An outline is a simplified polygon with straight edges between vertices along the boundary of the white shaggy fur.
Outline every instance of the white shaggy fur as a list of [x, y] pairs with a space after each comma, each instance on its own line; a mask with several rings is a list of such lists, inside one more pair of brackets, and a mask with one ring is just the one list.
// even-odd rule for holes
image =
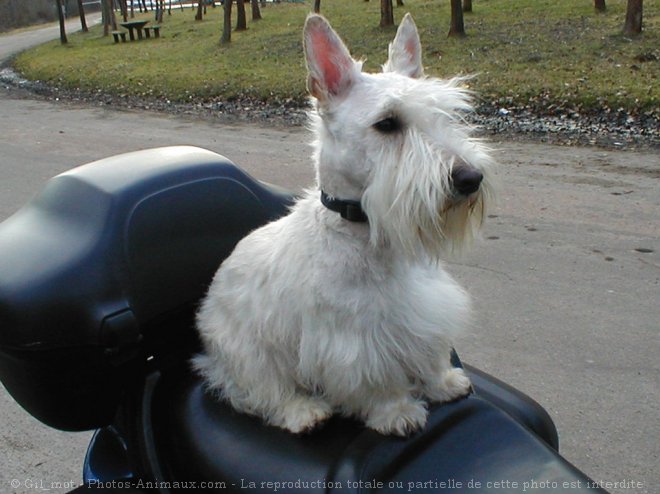
[[[404, 435], [425, 426], [428, 401], [448, 401], [468, 394], [471, 385], [462, 370], [450, 366], [451, 339], [467, 322], [469, 301], [465, 293], [443, 269], [440, 259], [444, 253], [462, 248], [482, 222], [491, 190], [491, 158], [480, 142], [470, 139], [461, 114], [470, 108], [469, 97], [456, 80], [444, 81], [424, 77], [418, 33], [410, 15], [406, 15], [389, 50], [390, 57], [380, 74], [365, 74], [324, 18], [312, 14], [304, 26], [304, 46], [309, 75], [308, 87], [317, 107], [311, 118], [316, 137], [314, 157], [318, 188], [307, 192], [284, 218], [260, 228], [243, 239], [218, 270], [196, 319], [206, 352], [193, 362], [208, 384], [238, 410], [264, 418], [268, 423], [296, 432], [308, 431], [335, 412], [362, 418], [367, 426], [383, 433]], [[369, 222], [350, 222], [322, 205], [318, 194], [321, 189], [334, 198], [360, 200]], [[454, 173], [458, 168], [481, 172], [483, 180], [476, 191], [457, 193]], [[388, 119], [395, 128], [384, 129], [375, 124]]]

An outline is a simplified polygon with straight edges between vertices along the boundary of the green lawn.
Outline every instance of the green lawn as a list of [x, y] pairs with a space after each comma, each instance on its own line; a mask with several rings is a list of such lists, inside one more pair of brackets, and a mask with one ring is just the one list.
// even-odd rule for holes
[[[449, 7], [448, 0], [405, 0], [405, 7], [394, 8], [397, 23], [406, 11], [411, 12], [418, 26], [424, 48], [424, 62], [428, 74], [443, 77], [459, 74], [477, 74], [469, 83], [484, 100], [507, 106], [530, 105], [540, 112], [558, 107], [587, 112], [596, 108], [625, 109], [633, 113], [652, 112], [658, 115], [660, 60], [660, 2], [644, 2], [644, 34], [636, 40], [627, 39], [621, 34], [626, 0], [607, 0], [608, 13], [595, 14], [592, 0], [473, 0], [474, 12], [465, 16], [467, 38], [448, 39]], [[161, 39], [115, 45], [97, 26], [87, 34], [70, 35], [66, 46], [53, 42], [25, 52], [16, 59], [15, 66], [25, 77], [71, 88], [168, 99], [172, 101], [210, 101], [249, 98], [280, 101], [291, 98], [301, 102], [305, 97], [305, 79], [300, 32], [312, 1], [272, 4], [262, 10], [263, 20], [248, 23], [248, 31], [233, 33], [231, 45], [220, 45], [222, 8], [209, 8], [204, 21], [194, 21], [194, 11], [173, 9], [171, 16], [165, 15]], [[357, 58], [364, 58], [366, 70], [378, 70], [385, 58], [394, 29], [379, 29], [379, 1], [323, 0], [321, 8]]]

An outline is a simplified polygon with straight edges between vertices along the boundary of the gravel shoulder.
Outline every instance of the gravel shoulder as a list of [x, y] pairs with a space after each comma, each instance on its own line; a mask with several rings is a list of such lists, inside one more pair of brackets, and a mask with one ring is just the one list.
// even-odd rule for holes
[[[525, 107], [503, 107], [477, 101], [476, 111], [466, 116], [467, 120], [478, 128], [481, 135], [501, 139], [562, 145], [594, 146], [611, 149], [660, 149], [660, 121], [656, 111], [634, 116], [622, 109], [615, 111], [606, 110], [585, 115], [550, 107], [540, 113], [536, 109]], [[302, 126], [307, 122], [306, 109], [291, 100], [276, 104], [253, 100], [247, 100], [207, 103], [174, 103], [170, 101], [109, 94], [100, 91], [94, 93], [51, 86], [38, 81], [30, 81], [23, 79], [8, 66], [0, 71], [0, 85], [15, 90], [15, 97], [35, 98], [81, 105], [130, 110], [137, 110], [187, 116], [223, 123], [254, 123], [279, 127]]]

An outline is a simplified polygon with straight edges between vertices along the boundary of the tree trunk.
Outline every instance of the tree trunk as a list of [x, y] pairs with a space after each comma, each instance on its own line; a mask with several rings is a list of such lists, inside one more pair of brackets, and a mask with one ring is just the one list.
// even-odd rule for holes
[[109, 16], [107, 6], [108, 0], [101, 0], [102, 18], [103, 28], [103, 32], [104, 36], [108, 36], [109, 34]]
[[110, 21], [112, 29], [116, 31], [118, 28], [117, 21], [114, 8], [113, 7], [112, 1], [108, 1], [108, 7], [110, 15]]
[[463, 0], [463, 9], [462, 7], [463, 12], [472, 12], [472, 0]]
[[63, 8], [62, 0], [56, 0], [56, 5], [57, 9], [60, 28], [60, 36], [61, 44], [67, 44], [68, 41], [65, 30], [65, 20]]
[[251, 0], [252, 19], [253, 21], [262, 19], [261, 13], [260, 12], [259, 1], [257, 0]]
[[244, 0], [236, 0], [237, 8], [237, 20], [236, 31], [242, 31], [247, 29], [246, 14]]
[[86, 22], [82, 0], [78, 0], [79, 15], [80, 17], [81, 24], [81, 28], [83, 32], [88, 32], [88, 28]]
[[197, 11], [195, 16], [195, 20], [197, 21], [201, 21], [203, 18], [203, 1], [201, 0], [198, 2], [198, 6]]
[[101, 0], [103, 12], [104, 36], [108, 36], [110, 29], [117, 30], [117, 24], [115, 15], [112, 3], [112, 0]]
[[595, 0], [594, 5], [596, 11], [599, 12], [604, 12], [606, 11], [606, 7], [605, 0]]
[[122, 16], [124, 22], [127, 22], [128, 18], [128, 13], [127, 4], [126, 0], [119, 0], [119, 5]]
[[225, 0], [223, 8], [224, 12], [223, 31], [221, 39], [222, 44], [230, 43], [231, 39], [231, 11], [233, 0]]
[[462, 8], [462, 4], [461, 0], [451, 0], [451, 17], [450, 30], [447, 36], [454, 37], [460, 37], [465, 36]]
[[314, 1], [313, 12], [319, 14], [320, 12], [320, 8], [321, 0], [316, 0]]
[[633, 36], [641, 34], [642, 30], [643, 6], [643, 0], [628, 0], [627, 5], [626, 19], [624, 26], [624, 34], [626, 35]]
[[381, 14], [380, 27], [394, 26], [393, 8], [392, 0], [381, 0]]

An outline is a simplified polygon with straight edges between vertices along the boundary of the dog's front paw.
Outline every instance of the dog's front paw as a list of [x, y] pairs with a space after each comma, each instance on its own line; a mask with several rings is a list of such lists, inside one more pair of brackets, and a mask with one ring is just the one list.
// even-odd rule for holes
[[400, 400], [384, 402], [372, 410], [367, 419], [366, 424], [369, 428], [373, 429], [382, 434], [389, 435], [406, 436], [424, 427], [426, 423], [428, 413], [424, 402], [407, 397]]
[[327, 419], [331, 416], [333, 411], [331, 406], [322, 400], [308, 397], [298, 396], [289, 401], [283, 405], [280, 414], [281, 420], [275, 424], [296, 434], [308, 432]]
[[472, 391], [472, 386], [470, 380], [462, 368], [451, 368], [445, 372], [434, 386], [427, 386], [425, 393], [430, 400], [438, 402], [449, 402], [469, 395]]
[[472, 389], [471, 381], [470, 380], [462, 368], [452, 368], [446, 372], [443, 380], [449, 400], [452, 400], [464, 397], [471, 393]]

